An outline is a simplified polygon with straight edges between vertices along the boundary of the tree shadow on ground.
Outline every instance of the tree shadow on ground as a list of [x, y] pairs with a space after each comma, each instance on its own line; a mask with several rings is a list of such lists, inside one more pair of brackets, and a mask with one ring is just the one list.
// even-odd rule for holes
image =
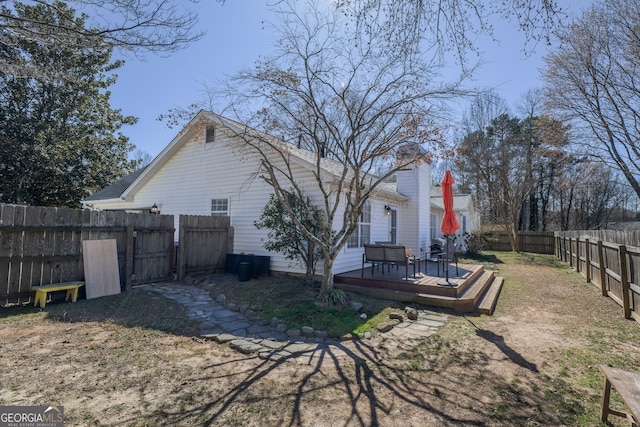
[[[334, 425], [463, 425], [474, 426], [497, 425], [563, 425], [571, 417], [561, 410], [548, 411], [548, 389], [540, 386], [537, 368], [512, 349], [499, 335], [477, 328], [476, 336], [496, 346], [520, 372], [519, 382], [515, 383], [496, 372], [493, 356], [477, 349], [442, 348], [436, 335], [423, 341], [418, 347], [392, 352], [385, 338], [339, 342], [324, 346], [310, 354], [293, 354], [289, 360], [270, 361], [261, 359], [255, 354], [245, 356], [238, 354], [194, 370], [184, 370], [180, 381], [170, 385], [177, 404], [159, 405], [155, 381], [141, 381], [134, 392], [147, 418], [165, 425]], [[147, 327], [178, 334], [185, 330], [184, 312], [181, 306], [153, 292], [137, 291], [115, 296], [74, 303], [48, 304], [46, 310], [51, 318], [69, 322], [108, 321], [131, 327]], [[204, 352], [221, 352], [222, 344], [201, 342]], [[137, 424], [141, 413], [136, 410], [123, 424]], [[164, 351], [155, 346], [153, 351]]]
[[[192, 380], [204, 386], [223, 377], [234, 385], [215, 397], [203, 395], [194, 406], [171, 412], [165, 410], [156, 414], [169, 424], [186, 425], [195, 419], [203, 420], [202, 425], [236, 424], [243, 418], [237, 414], [239, 410], [264, 413], [250, 420], [261, 419], [267, 425], [348, 425], [367, 426], [390, 425], [461, 425], [474, 426], [497, 425], [560, 425], [564, 423], [562, 415], [541, 410], [548, 398], [544, 391], [528, 383], [528, 377], [523, 377], [517, 385], [497, 375], [491, 379], [491, 389], [469, 387], [469, 378], [487, 374], [492, 358], [481, 354], [470, 354], [455, 362], [430, 367], [426, 364], [417, 366], [398, 357], [385, 357], [379, 346], [364, 341], [354, 341], [323, 347], [311, 356], [295, 355], [289, 360], [272, 361], [260, 359], [254, 355], [245, 360], [254, 359], [255, 364], [249, 369], [234, 369], [233, 362], [227, 366], [213, 365], [201, 371], [200, 377]], [[513, 356], [513, 362], [533, 372], [531, 365]], [[326, 412], [320, 415], [314, 412], [319, 406], [317, 401], [326, 402]], [[427, 342], [422, 349], [426, 352], [435, 351]], [[253, 390], [270, 390], [269, 394], [259, 394]]]

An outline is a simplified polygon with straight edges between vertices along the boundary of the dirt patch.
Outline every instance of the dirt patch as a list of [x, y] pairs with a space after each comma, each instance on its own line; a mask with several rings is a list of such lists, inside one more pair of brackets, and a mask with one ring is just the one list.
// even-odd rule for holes
[[[394, 346], [383, 333], [371, 339], [343, 343], [339, 357], [329, 349], [307, 364], [266, 361], [196, 337], [197, 325], [185, 318], [183, 307], [152, 292], [139, 291], [87, 301], [49, 304], [44, 311], [30, 308], [6, 308], [0, 310], [0, 371], [2, 375], [1, 405], [64, 405], [67, 425], [183, 425], [221, 425], [254, 426], [279, 425], [330, 426], [340, 425], [425, 426], [461, 425], [480, 426], [519, 426], [598, 425], [602, 379], [596, 365], [603, 363], [634, 371], [640, 364], [640, 327], [634, 322], [622, 319], [621, 309], [575, 272], [557, 264], [552, 258], [496, 254], [498, 273], [507, 279], [494, 316], [451, 316], [444, 328], [412, 350]], [[241, 298], [239, 284], [229, 284], [225, 291], [230, 297]]]

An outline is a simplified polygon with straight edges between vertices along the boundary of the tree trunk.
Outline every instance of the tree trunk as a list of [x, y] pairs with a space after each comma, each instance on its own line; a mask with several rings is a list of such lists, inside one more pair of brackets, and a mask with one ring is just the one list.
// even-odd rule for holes
[[306, 266], [305, 283], [308, 287], [309, 286], [313, 285], [314, 281], [314, 269], [310, 266], [308, 265]]
[[325, 296], [333, 290], [334, 286], [333, 268], [334, 258], [325, 256], [324, 261], [324, 267], [322, 283], [321, 287], [320, 296]]
[[504, 228], [507, 233], [508, 239], [510, 243], [513, 252], [519, 252], [519, 239], [518, 230], [514, 228], [515, 227], [509, 225], [505, 225]]
[[305, 284], [309, 286], [313, 285], [315, 278], [315, 267], [316, 263], [315, 250], [315, 246], [313, 242], [307, 239], [307, 254], [305, 261], [306, 269]]

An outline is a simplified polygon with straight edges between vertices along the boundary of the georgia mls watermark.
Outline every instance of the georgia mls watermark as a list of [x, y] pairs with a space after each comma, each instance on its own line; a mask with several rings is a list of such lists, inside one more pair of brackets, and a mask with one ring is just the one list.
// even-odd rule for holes
[[64, 427], [64, 411], [63, 406], [0, 406], [0, 427]]

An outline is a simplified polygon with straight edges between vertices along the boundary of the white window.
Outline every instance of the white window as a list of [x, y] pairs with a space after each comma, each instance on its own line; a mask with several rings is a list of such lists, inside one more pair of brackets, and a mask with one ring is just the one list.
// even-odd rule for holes
[[369, 201], [366, 201], [363, 206], [363, 208], [360, 216], [360, 220], [353, 234], [351, 235], [347, 245], [348, 248], [362, 247], [366, 244], [370, 243], [371, 229], [371, 205]]
[[207, 126], [206, 129], [205, 143], [209, 143], [214, 142], [215, 138], [215, 127], [211, 126]]
[[212, 199], [211, 208], [211, 215], [214, 216], [228, 216], [228, 199]]

